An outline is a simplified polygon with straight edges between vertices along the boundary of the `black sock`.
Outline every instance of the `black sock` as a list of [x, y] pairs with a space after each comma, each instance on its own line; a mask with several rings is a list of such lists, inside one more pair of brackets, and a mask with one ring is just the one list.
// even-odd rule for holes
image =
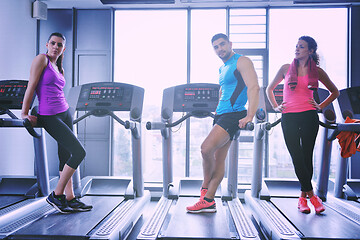
[[55, 198], [63, 196], [63, 194], [61, 195], [56, 195], [54, 191], [53, 193], [54, 197], [57, 197]]
[[203, 189], [209, 189], [207, 188], [201, 187], [201, 191]]
[[211, 199], [204, 197], [204, 200], [208, 202], [211, 202], [215, 200], [213, 199]]

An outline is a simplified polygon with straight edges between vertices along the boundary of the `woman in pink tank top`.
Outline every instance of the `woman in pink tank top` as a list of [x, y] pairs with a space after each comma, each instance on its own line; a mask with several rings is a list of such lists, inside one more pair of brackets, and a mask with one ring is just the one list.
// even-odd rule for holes
[[[267, 88], [266, 92], [269, 100], [274, 110], [282, 113], [281, 124], [286, 145], [292, 159], [296, 174], [301, 186], [301, 191], [298, 203], [298, 210], [304, 213], [310, 213], [310, 209], [307, 203], [307, 196], [314, 206], [316, 214], [322, 213], [325, 209], [320, 198], [314, 194], [311, 182], [313, 173], [313, 153], [315, 142], [319, 127], [317, 110], [321, 110], [327, 106], [339, 96], [339, 92], [324, 70], [319, 67], [319, 59], [316, 52], [317, 48], [317, 44], [315, 40], [307, 35], [300, 37], [296, 46], [294, 61], [290, 64], [283, 65]], [[316, 103], [313, 97], [313, 90], [316, 90], [318, 86], [318, 80], [329, 90], [330, 94], [325, 100], [320, 103]], [[273, 90], [284, 79], [283, 101], [280, 105], [276, 102]]]
[[[29, 82], [24, 97], [21, 115], [23, 119], [28, 118], [34, 127], [38, 121], [49, 134], [57, 141], [58, 145], [59, 166], [60, 178], [54, 191], [46, 199], [49, 204], [62, 213], [68, 213], [76, 211], [88, 211], [92, 209], [92, 206], [85, 204], [75, 197], [71, 178], [78, 166], [84, 158], [86, 154], [84, 148], [73, 132], [73, 124], [71, 115], [64, 94], [63, 88], [65, 85], [64, 71], [62, 66], [63, 54], [65, 50], [65, 46], [66, 38], [60, 33], [52, 33], [49, 38], [46, 44], [47, 50], [47, 54], [40, 54], [34, 58], [31, 66]], [[36, 91], [39, 102], [39, 111], [37, 116], [29, 115], [30, 103]]]

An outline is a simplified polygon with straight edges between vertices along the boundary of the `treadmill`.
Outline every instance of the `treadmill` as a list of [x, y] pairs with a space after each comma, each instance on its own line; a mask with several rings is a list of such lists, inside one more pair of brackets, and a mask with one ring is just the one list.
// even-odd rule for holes
[[[140, 123], [141, 119], [144, 91], [142, 88], [129, 84], [110, 82], [98, 82], [81, 85], [71, 88], [69, 93], [68, 102], [71, 110], [82, 111], [86, 111], [86, 113], [74, 121], [74, 124], [91, 115], [98, 117], [110, 116], [127, 129], [131, 130], [132, 142], [133, 164], [133, 179], [125, 179], [118, 177], [86, 177], [81, 180], [81, 189], [82, 201], [87, 203], [93, 205], [93, 210], [86, 212], [79, 212], [67, 214], [62, 214], [55, 212], [48, 214], [44, 214], [42, 218], [22, 228], [9, 236], [9, 239], [125, 239], [129, 234], [136, 223], [141, 216], [145, 206], [150, 200], [150, 195], [149, 191], [144, 191], [142, 174], [141, 141]], [[115, 111], [128, 111], [130, 116], [130, 120], [123, 121], [113, 113]]]
[[[0, 115], [7, 115], [7, 117], [0, 118], [0, 128], [26, 128], [33, 137], [34, 149], [35, 156], [34, 161], [35, 176], [24, 176], [14, 175], [0, 176], [0, 239], [4, 238], [22, 226], [27, 224], [35, 220], [39, 217], [37, 213], [39, 211], [47, 212], [51, 210], [45, 202], [45, 197], [50, 193], [50, 189], [54, 188], [57, 181], [57, 177], [53, 177], [49, 181], [48, 164], [45, 150], [44, 129], [35, 131], [28, 120], [19, 119], [12, 111], [21, 109], [23, 99], [28, 83], [26, 80], [2, 80], [0, 83]], [[25, 218], [21, 225], [12, 224], [20, 218]], [[34, 217], [26, 217], [31, 214]], [[33, 113], [35, 108], [33, 108]]]
[[[217, 213], [206, 213], [194, 214], [186, 212], [186, 206], [190, 205], [198, 201], [199, 197], [202, 180], [186, 178], [178, 181], [173, 181], [172, 144], [172, 133], [171, 128], [176, 126], [191, 117], [199, 118], [214, 117], [212, 112], [215, 111], [219, 98], [219, 85], [215, 84], [197, 83], [174, 86], [163, 90], [163, 96], [161, 112], [161, 116], [162, 122], [148, 122], [146, 126], [148, 130], [160, 130], [162, 137], [163, 163], [163, 194], [156, 206], [153, 214], [144, 224], [141, 229], [137, 239], [236, 239], [259, 239], [258, 233], [249, 218], [237, 196], [238, 190], [237, 176], [238, 166], [238, 139], [240, 131], [237, 134], [232, 143], [229, 151], [228, 178], [223, 180], [216, 193], [215, 200], [217, 207]], [[172, 119], [174, 112], [183, 112], [184, 116], [173, 122]], [[247, 127], [249, 129], [254, 126], [251, 122]]]
[[[334, 190], [336, 198], [343, 198], [355, 201], [355, 206], [360, 207], [357, 203], [360, 203], [360, 179], [348, 179], [348, 158], [342, 158], [338, 161], [337, 168], [338, 170], [336, 174]], [[360, 87], [352, 87], [346, 89], [340, 90], [340, 95], [338, 98], [339, 105], [344, 121], [348, 115], [351, 118], [360, 119], [360, 110], [359, 106], [360, 94]], [[359, 159], [358, 155], [356, 159]], [[360, 131], [357, 131], [358, 134]]]
[[[264, 115], [257, 114], [257, 123], [255, 127], [254, 157], [252, 187], [251, 191], [245, 191], [245, 202], [250, 206], [254, 218], [257, 222], [265, 236], [270, 239], [360, 239], [360, 230], [359, 215], [355, 213], [349, 215], [347, 210], [335, 210], [333, 201], [329, 201], [324, 202], [326, 207], [326, 211], [319, 215], [315, 214], [313, 209], [311, 214], [305, 214], [298, 211], [297, 207], [300, 185], [297, 181], [266, 180], [262, 181], [262, 155], [264, 144], [264, 138], [268, 131], [277, 125], [279, 120], [273, 123], [266, 122], [266, 112], [272, 112], [270, 104], [265, 96], [265, 87], [261, 92], [261, 96], [260, 108], [263, 108]], [[325, 162], [324, 155], [319, 175], [317, 187], [313, 190], [325, 201], [327, 192], [330, 162]], [[335, 124], [335, 115], [332, 104], [322, 111], [326, 122], [320, 124], [333, 132], [340, 130], [347, 130], [348, 126], [344, 126], [340, 124]], [[282, 88], [281, 86], [273, 91], [274, 92], [278, 102], [282, 102]], [[319, 89], [318, 94], [314, 94], [315, 99], [318, 98], [322, 99], [329, 93], [323, 89]], [[331, 146], [331, 139], [337, 133], [331, 134], [330, 138], [326, 132], [325, 137], [324, 145]], [[329, 149], [325, 146], [322, 152], [331, 158]]]

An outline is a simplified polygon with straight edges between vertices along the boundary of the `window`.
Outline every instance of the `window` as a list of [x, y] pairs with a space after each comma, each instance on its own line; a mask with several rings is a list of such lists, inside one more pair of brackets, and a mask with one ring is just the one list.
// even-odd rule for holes
[[[317, 41], [320, 60], [320, 67], [324, 69], [336, 86], [340, 89], [347, 87], [347, 8], [336, 8], [318, 9], [312, 8], [310, 9], [270, 9], [269, 42], [269, 80], [270, 82], [283, 64], [291, 62], [294, 58], [295, 46], [300, 36], [304, 35], [308, 35], [312, 37]], [[291, 159], [285, 145], [280, 126], [276, 126], [270, 133], [269, 142], [269, 151], [270, 177], [295, 177]], [[314, 166], [314, 173], [317, 174], [318, 170], [318, 164], [321, 159], [321, 154], [316, 154], [321, 152], [322, 138], [323, 129], [320, 127], [315, 147]], [[338, 145], [334, 140], [333, 156], [338, 156]], [[271, 114], [271, 120], [274, 121], [276, 117], [275, 114]], [[331, 167], [331, 176], [334, 176], [334, 167]]]
[[[186, 83], [186, 66], [187, 58], [186, 49], [187, 38], [186, 25], [187, 19], [186, 10], [144, 10], [122, 11], [120, 10], [115, 12], [115, 54], [114, 77], [116, 82], [123, 82], [139, 86], [145, 88], [145, 93], [142, 120], [142, 143], [144, 170], [144, 181], [162, 181], [162, 140], [160, 130], [150, 131], [145, 129], [145, 125], [147, 121], [161, 121], [161, 106], [163, 89], [172, 86]], [[131, 156], [130, 133], [118, 124], [114, 124], [114, 134], [113, 161], [114, 175], [122, 175], [131, 176]], [[183, 146], [183, 144], [176, 142], [182, 138], [174, 136], [173, 146]], [[177, 151], [184, 152], [184, 147], [180, 147]], [[174, 152], [174, 161], [179, 154]], [[127, 170], [123, 170], [124, 166], [127, 166]]]
[[[258, 77], [259, 86], [264, 86], [264, 79], [266, 79], [267, 68], [266, 63], [267, 59], [266, 24], [266, 13], [267, 15], [266, 9], [230, 9], [230, 20], [229, 32], [230, 30], [229, 38], [233, 44], [233, 48], [235, 52], [246, 56], [251, 59]], [[238, 171], [238, 181], [243, 183], [250, 182], [252, 177], [253, 155], [253, 139], [254, 131], [241, 131], [240, 136]]]
[[[320, 64], [340, 90], [347, 86], [347, 8], [341, 8], [269, 8], [243, 9], [231, 8], [229, 9], [210, 9], [138, 10], [116, 10], [115, 15], [115, 64], [114, 71], [115, 81], [137, 85], [145, 89], [142, 123], [144, 174], [144, 181], [162, 181], [162, 138], [159, 130], [149, 131], [144, 128], [146, 121], [159, 121], [163, 90], [168, 87], [188, 83], [218, 83], [218, 69], [223, 63], [216, 55], [211, 45], [211, 37], [218, 32], [226, 33], [227, 29], [235, 51], [247, 56], [253, 61], [259, 80], [260, 86], [266, 86], [272, 79], [282, 64], [291, 62], [297, 40], [301, 35], [309, 35], [315, 38], [319, 46]], [[199, 119], [191, 118], [188, 132], [185, 123], [173, 129], [173, 164], [174, 178], [187, 176], [201, 178], [202, 174], [200, 145], [212, 127], [212, 118]], [[295, 177], [293, 167], [283, 139], [281, 128], [278, 126], [269, 132], [269, 173], [269, 177]], [[130, 132], [114, 122], [113, 171], [114, 175], [131, 176], [131, 157]], [[250, 144], [240, 144], [239, 157], [239, 181], [250, 182], [252, 162], [252, 133], [241, 133]], [[189, 133], [189, 155], [186, 155], [186, 137]], [[183, 113], [174, 113], [173, 120], [179, 119]], [[128, 120], [128, 115], [119, 112], [120, 117]], [[270, 120], [274, 121], [278, 116], [270, 114]], [[315, 162], [319, 161], [320, 157], [315, 155]], [[317, 140], [321, 141], [321, 130]], [[317, 143], [316, 148], [320, 147], [322, 143]], [[334, 152], [339, 147], [334, 147]]]

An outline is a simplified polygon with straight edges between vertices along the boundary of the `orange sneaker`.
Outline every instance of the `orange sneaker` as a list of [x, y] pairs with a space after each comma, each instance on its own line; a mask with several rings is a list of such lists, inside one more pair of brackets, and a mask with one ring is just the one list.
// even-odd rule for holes
[[206, 195], [206, 194], [208, 190], [207, 188], [201, 188], [200, 200], [203, 200], [205, 195]]
[[310, 213], [310, 209], [308, 205], [307, 204], [307, 199], [303, 197], [301, 197], [299, 198], [298, 207], [299, 211], [303, 213]]
[[310, 201], [314, 207], [316, 212], [316, 214], [320, 214], [321, 212], [325, 211], [325, 207], [323, 206], [322, 201], [318, 196], [314, 195], [314, 196], [310, 198]]
[[207, 201], [203, 199], [201, 200], [200, 200], [192, 206], [189, 206], [186, 208], [187, 212], [194, 213], [201, 213], [203, 212], [212, 213], [216, 212], [216, 204], [214, 200], [210, 202]]

